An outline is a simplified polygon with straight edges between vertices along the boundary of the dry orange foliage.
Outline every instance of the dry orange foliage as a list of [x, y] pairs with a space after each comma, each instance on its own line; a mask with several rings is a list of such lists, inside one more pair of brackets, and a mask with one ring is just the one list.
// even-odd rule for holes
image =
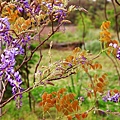
[[78, 113], [80, 109], [79, 102], [80, 101], [75, 99], [75, 94], [71, 93], [67, 93], [65, 88], [63, 88], [58, 91], [50, 93], [52, 94], [45, 93], [47, 92], [43, 93], [42, 97], [42, 101], [39, 104], [40, 107], [42, 107], [44, 112], [46, 112], [50, 110], [50, 108], [54, 107], [55, 109], [56, 107], [56, 111], [61, 113], [66, 116], [67, 120], [71, 120], [75, 118], [78, 120], [80, 120], [86, 118], [88, 114], [86, 113], [88, 112], [85, 112], [81, 114]]
[[91, 68], [94, 70], [98, 69], [102, 69], [102, 65], [99, 63], [91, 64], [93, 63], [87, 65], [90, 65], [90, 69]]
[[71, 55], [67, 56], [64, 62], [63, 63], [64, 66], [71, 65], [72, 66], [80, 64], [82, 64], [86, 61], [86, 57], [87, 53], [86, 51], [80, 51], [82, 50], [78, 47], [76, 47], [73, 51]]
[[99, 77], [96, 75], [94, 75], [94, 83], [95, 87], [94, 85], [94, 91], [97, 92], [103, 93], [106, 87], [107, 82], [106, 77], [108, 75], [104, 74], [100, 77]]
[[68, 115], [67, 118], [67, 120], [72, 120], [72, 116]]
[[101, 30], [104, 30], [109, 29], [110, 25], [110, 21], [105, 21], [107, 22], [103, 22], [101, 26]]
[[48, 111], [51, 107], [55, 107], [58, 112], [61, 112], [65, 115], [67, 115], [75, 111], [78, 111], [80, 109], [79, 104], [80, 103], [76, 100], [75, 99], [75, 95], [71, 93], [67, 94], [66, 92], [65, 94], [66, 90], [67, 89], [63, 88], [61, 89], [60, 90], [56, 92], [51, 92], [53, 93], [49, 94], [45, 92], [42, 96], [42, 100], [39, 104], [42, 108], [43, 106], [43, 110], [46, 111]]
[[110, 22], [108, 21], [104, 22], [103, 22], [101, 26], [101, 30], [102, 30], [100, 33], [100, 41], [103, 42], [110, 42], [111, 40], [111, 34], [108, 30], [110, 26]]
[[115, 93], [119, 93], [119, 90], [115, 89], [112, 91]]
[[[106, 51], [109, 56], [112, 52], [112, 55], [116, 56], [116, 55], [118, 48], [119, 44], [118, 46], [118, 41], [116, 40], [112, 40], [112, 36], [110, 32], [109, 33], [110, 21], [105, 21], [107, 22], [103, 22], [101, 26], [101, 30], [102, 30], [100, 33], [100, 40], [102, 43], [104, 48], [108, 48], [107, 49]], [[115, 44], [116, 47], [114, 47]]]
[[76, 116], [77, 120], [80, 120], [81, 119], [81, 115], [79, 114], [75, 114], [75, 118]]
[[17, 7], [13, 4], [9, 4], [7, 5], [3, 8], [3, 12], [2, 17], [8, 16], [7, 17], [9, 18], [9, 22], [12, 23], [14, 23], [17, 18], [19, 17], [20, 13], [16, 8]]
[[86, 118], [88, 115], [87, 111], [86, 113], [85, 111], [82, 115], [82, 118]]

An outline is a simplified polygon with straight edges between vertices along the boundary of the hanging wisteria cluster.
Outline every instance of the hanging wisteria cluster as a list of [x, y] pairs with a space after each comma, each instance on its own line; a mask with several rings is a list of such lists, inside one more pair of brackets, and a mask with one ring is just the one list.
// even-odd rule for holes
[[[2, 54], [1, 55], [0, 72], [0, 77], [2, 77], [4, 81], [8, 81], [12, 87], [12, 91], [13, 95], [17, 93], [17, 92], [21, 92], [22, 90], [21, 86], [22, 82], [21, 77], [19, 73], [19, 71], [15, 71], [14, 66], [15, 68], [16, 61], [15, 59], [17, 55], [23, 54], [24, 53], [24, 49], [22, 47], [22, 43], [21, 45], [17, 42], [18, 40], [13, 38], [11, 34], [9, 33], [10, 27], [10, 25], [8, 21], [8, 20], [7, 16], [6, 18], [0, 18], [0, 32], [1, 30], [0, 37], [1, 44], [2, 42], [5, 47], [5, 49], [3, 49], [3, 52], [1, 47]], [[17, 97], [16, 95], [15, 99]], [[21, 99], [21, 94], [20, 97]]]
[[[1, 12], [0, 21], [0, 41], [2, 45], [1, 49], [0, 68], [0, 76], [4, 81], [5, 82], [9, 82], [12, 87], [12, 90], [13, 96], [14, 94], [22, 92], [23, 88], [21, 87], [22, 83], [22, 79], [18, 68], [17, 70], [15, 66], [17, 61], [16, 62], [16, 57], [20, 55], [24, 55], [24, 46], [26, 46], [30, 45], [30, 41], [32, 37], [34, 40], [34, 35], [36, 34], [35, 29], [36, 25], [40, 27], [40, 25], [56, 21], [57, 21], [59, 25], [65, 18], [67, 15], [67, 9], [66, 7], [67, 3], [66, 1], [56, 0], [35, 0], [32, 2], [31, 3], [27, 0], [17, 0], [13, 2], [4, 2], [4, 3], [0, 12]], [[15, 96], [15, 99], [19, 98], [17, 97], [21, 98], [23, 96], [20, 94], [17, 96]], [[33, 27], [34, 31], [32, 35], [31, 32], [28, 31], [32, 29]]]

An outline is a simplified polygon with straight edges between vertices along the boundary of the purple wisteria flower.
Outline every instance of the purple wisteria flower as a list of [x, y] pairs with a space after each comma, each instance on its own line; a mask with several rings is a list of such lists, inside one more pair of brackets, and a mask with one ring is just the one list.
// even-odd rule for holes
[[[58, 22], [60, 22], [65, 19], [66, 15], [66, 9], [64, 9], [64, 6], [62, 2], [56, 2], [56, 0], [53, 4], [50, 2], [42, 2], [42, 4], [48, 8], [47, 13], [46, 14], [50, 15], [52, 12], [53, 16], [57, 19], [58, 19]], [[55, 14], [53, 14], [53, 13], [54, 13]]]
[[31, 14], [33, 16], [38, 15], [40, 12], [41, 8], [40, 4], [37, 4], [37, 1], [33, 1], [31, 4], [28, 0], [16, 0], [16, 2], [18, 2], [17, 6], [17, 10], [21, 13], [23, 14], [24, 12], [27, 16], [27, 14]]
[[28, 44], [29, 44], [30, 39], [30, 35], [28, 35], [26, 34], [25, 36], [21, 38], [22, 45], [24, 46]]
[[7, 44], [9, 46], [11, 41], [13, 40], [9, 33], [8, 32], [10, 29], [10, 23], [8, 22], [8, 18], [6, 17], [4, 18], [0, 18], [0, 41], [2, 41], [5, 46]]
[[65, 19], [66, 15], [66, 14], [65, 10], [59, 9], [61, 10], [56, 10], [55, 13], [57, 13], [56, 18], [58, 19], [58, 23], [59, 22]]
[[22, 7], [18, 6], [17, 9], [21, 14], [24, 10]]
[[9, 28], [10, 30], [10, 25], [8, 21], [8, 18], [6, 17], [4, 18], [0, 18], [0, 40], [1, 42], [3, 38], [4, 40], [6, 36], [8, 33]]
[[8, 18], [6, 17], [4, 18], [0, 18], [0, 31], [7, 30], [9, 30], [10, 29], [10, 25], [8, 21]]
[[116, 49], [117, 49], [116, 58], [120, 60], [120, 47], [115, 43], [116, 44], [111, 43], [108, 45]]
[[35, 9], [34, 13], [39, 13], [41, 9], [40, 10], [40, 5], [37, 5], [36, 9]]
[[[15, 95], [17, 93], [19, 93], [23, 91], [23, 88], [21, 87], [22, 81], [21, 77], [18, 71], [15, 71], [14, 68], [16, 62], [15, 57], [20, 53], [18, 48], [8, 48], [10, 49], [5, 49], [3, 53], [2, 55], [1, 53], [1, 57], [0, 70], [0, 76], [3, 77], [4, 75], [4, 80], [9, 82], [12, 87], [12, 94]], [[20, 107], [22, 105], [21, 102], [22, 94], [19, 95], [14, 97], [16, 101], [18, 107]], [[19, 97], [19, 101], [18, 103], [18, 99]]]
[[[15, 71], [14, 66], [15, 68], [16, 61], [15, 59], [17, 55], [22, 54], [24, 53], [24, 49], [21, 47], [26, 44], [27, 44], [26, 41], [28, 41], [29, 37], [24, 38], [26, 39], [25, 44], [24, 42], [21, 42], [21, 44], [17, 41], [22, 41], [20, 40], [19, 39], [21, 38], [16, 39], [15, 40], [9, 32], [10, 28], [10, 23], [9, 25], [8, 18], [6, 17], [4, 18], [0, 18], [0, 42], [1, 40], [5, 47], [6, 48], [4, 48], [0, 58], [0, 77], [1, 77], [5, 78], [2, 80], [7, 81], [8, 81], [12, 87], [12, 91], [13, 95], [17, 93], [22, 91], [23, 90], [21, 86], [22, 82], [21, 77], [19, 73], [19, 71]], [[15, 99], [21, 98], [23, 96], [21, 95], [17, 96], [15, 96]], [[0, 49], [2, 49], [1, 47]]]
[[17, 0], [15, 1], [20, 3], [21, 4], [17, 6], [17, 10], [20, 12], [23, 12], [24, 10], [25, 13], [30, 12], [33, 10], [30, 8], [30, 4], [29, 4], [28, 0]]
[[0, 71], [1, 71], [0, 75], [1, 77], [4, 73], [5, 79], [5, 80], [9, 81], [11, 86], [12, 86], [12, 93], [14, 94], [21, 91], [22, 90], [21, 85], [22, 83], [21, 76], [20, 76], [18, 71], [16, 72], [15, 73], [14, 67], [16, 62], [15, 57], [19, 53], [18, 48], [12, 48], [8, 50], [5, 49], [3, 55], [2, 53], [1, 58]]
[[119, 102], [120, 97], [120, 93], [116, 93], [113, 95], [110, 94], [110, 91], [108, 91], [107, 95], [103, 97], [103, 101], [108, 102], [106, 101], [111, 101], [116, 103]]
[[120, 60], [120, 46], [117, 51], [117, 53], [116, 57]]

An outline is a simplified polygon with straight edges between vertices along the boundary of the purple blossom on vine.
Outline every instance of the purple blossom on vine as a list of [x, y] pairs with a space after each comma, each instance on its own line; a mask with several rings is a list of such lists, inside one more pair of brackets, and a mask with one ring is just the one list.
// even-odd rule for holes
[[8, 18], [6, 17], [4, 18], [0, 18], [0, 31], [3, 30], [9, 30], [10, 29], [10, 25], [8, 21]]
[[24, 11], [22, 7], [17, 7], [17, 10], [21, 13]]
[[1, 75], [0, 73], [1, 77], [4, 73], [5, 77], [5, 79], [8, 80], [13, 88], [12, 87], [13, 92], [12, 90], [13, 94], [14, 94], [18, 92], [17, 90], [19, 89], [20, 90], [22, 89], [20, 85], [21, 85], [22, 81], [18, 71], [16, 72], [15, 73], [14, 67], [16, 62], [15, 57], [16, 56], [17, 56], [19, 52], [18, 49], [19, 48], [12, 48], [8, 50], [5, 49], [3, 54], [1, 56], [1, 62], [0, 67]]
[[60, 22], [65, 19], [66, 15], [66, 9], [63, 9], [63, 3], [57, 2], [59, 3], [53, 3], [52, 5], [51, 1], [49, 4], [49, 2], [45, 3], [47, 2], [42, 2], [43, 6], [44, 4], [48, 9], [47, 13], [50, 14], [52, 13], [54, 17], [58, 19], [58, 22]]
[[28, 44], [29, 44], [30, 39], [30, 35], [25, 35], [25, 36], [21, 38], [22, 45], [24, 46]]
[[[4, 48], [2, 55], [1, 53], [0, 64], [0, 77], [3, 77], [4, 79], [4, 81], [8, 81], [12, 87], [12, 93], [15, 94], [22, 91], [23, 90], [21, 86], [22, 82], [21, 77], [19, 73], [19, 72], [14, 70], [14, 67], [16, 63], [16, 60], [15, 59], [17, 55], [22, 54], [24, 53], [24, 49], [22, 48], [22, 44], [20, 45], [18, 41], [20, 40], [18, 40], [13, 38], [11, 34], [9, 33], [10, 27], [10, 25], [7, 18], [6, 17], [4, 18], [0, 18], [0, 42], [1, 40], [4, 44], [6, 48]], [[20, 98], [23, 96], [21, 95], [19, 95], [19, 99]], [[18, 96], [15, 96], [15, 100], [18, 97]], [[28, 39], [27, 37], [26, 39]], [[0, 49], [2, 49], [1, 47]]]
[[120, 46], [117, 51], [117, 53], [116, 57], [120, 60]]
[[8, 33], [9, 28], [10, 30], [10, 25], [8, 21], [8, 18], [6, 17], [4, 18], [0, 18], [0, 40], [4, 39], [4, 38]]
[[54, 11], [57, 13], [56, 19], [57, 17], [58, 21], [59, 22], [65, 19], [66, 13], [65, 11], [61, 9], [62, 10], [58, 10]]
[[120, 47], [116, 44], [111, 43], [108, 45], [116, 49], [117, 49], [116, 58], [120, 60]]
[[116, 103], [119, 102], [120, 97], [120, 93], [116, 93], [112, 96], [110, 93], [110, 91], [108, 91], [107, 95], [103, 97], [103, 101], [108, 102], [106, 101], [111, 101]]
[[22, 11], [26, 12], [24, 13], [31, 12], [32, 8], [31, 10], [30, 5], [28, 1], [29, 0], [17, 0], [15, 1], [20, 3], [21, 4], [17, 6], [17, 8], [19, 12], [24, 12]]
[[[12, 94], [15, 95], [17, 93], [22, 92], [23, 88], [21, 86], [22, 82], [21, 77], [18, 71], [15, 71], [14, 68], [16, 62], [15, 57], [20, 53], [18, 48], [12, 48], [8, 49], [5, 49], [3, 54], [1, 54], [1, 57], [0, 70], [1, 71], [0, 74], [1, 77], [4, 77], [4, 81], [8, 81], [12, 87]], [[19, 97], [19, 101], [20, 103], [19, 103], [17, 102], [19, 108], [21, 106], [21, 100], [20, 100], [22, 97], [21, 93], [20, 95], [18, 96], [15, 96], [15, 100], [17, 99], [18, 101], [18, 97]]]
[[40, 5], [38, 5], [35, 10], [35, 13], [39, 13], [40, 9]]

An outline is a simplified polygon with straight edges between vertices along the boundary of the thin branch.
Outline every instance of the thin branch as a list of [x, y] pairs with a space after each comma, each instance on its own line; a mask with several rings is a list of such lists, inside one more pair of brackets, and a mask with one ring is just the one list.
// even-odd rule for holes
[[40, 63], [42, 59], [42, 54], [41, 49], [39, 55], [40, 57], [37, 64], [36, 65], [34, 73], [34, 76], [33, 83], [35, 83], [35, 73], [36, 73]]
[[[53, 18], [53, 14], [54, 13], [50, 14], [50, 19], [52, 24], [51, 28], [52, 26], [52, 33], [54, 30], [54, 25]], [[54, 0], [52, 2], [52, 7], [53, 9], [54, 1]]]
[[35, 52], [36, 51], [48, 40], [49, 40], [52, 35], [56, 32], [57, 32], [57, 31], [62, 24], [61, 22], [58, 27], [57, 25], [57, 28], [49, 35], [48, 36], [45, 40], [40, 43], [32, 52], [31, 50], [31, 54], [26, 61], [25, 58], [22, 63], [20, 64], [22, 65], [18, 65], [20, 66], [16, 69], [19, 70], [24, 64], [24, 63], [28, 62], [32, 57]]
[[113, 63], [117, 73], [119, 78], [119, 87], [120, 85], [120, 74], [116, 64], [112, 57], [111, 57], [105, 52], [107, 56], [112, 62]]
[[105, 5], [104, 12], [106, 20], [108, 20], [107, 13], [107, 0], [105, 0]]
[[13, 99], [14, 99], [14, 97], [22, 94], [28, 92], [32, 89], [33, 89], [33, 85], [32, 87], [30, 87], [25, 90], [21, 92], [17, 93], [4, 102], [1, 104], [0, 103], [0, 108], [2, 108], [3, 107]]
[[1, 94], [0, 99], [0, 104], [1, 102], [2, 101], [5, 90], [6, 90], [5, 87], [6, 86], [2, 80], [2, 87], [3, 87], [1, 91], [0, 90]]
[[[35, 73], [36, 73], [40, 63], [42, 59], [42, 52], [40, 48], [39, 55], [40, 57], [37, 64], [36, 65], [34, 73], [34, 76], [33, 83], [35, 83]], [[39, 33], [38, 36], [39, 44], [41, 44], [40, 37], [40, 33], [44, 30], [45, 26], [43, 26], [43, 27]]]
[[10, 32], [9, 31], [14, 33], [17, 38], [19, 38], [19, 35], [13, 30], [0, 30], [0, 33]]
[[[36, 87], [40, 86], [40, 85], [44, 84], [44, 83], [40, 81], [41, 82], [36, 83], [35, 85], [28, 88], [21, 92], [17, 93], [12, 96], [7, 100], [1, 104], [0, 103], [0, 108], [2, 108], [3, 107], [13, 99], [15, 98], [13, 97], [20, 95], [24, 93], [29, 92]], [[71, 72], [71, 73], [65, 76], [53, 79], [46, 80], [47, 85], [48, 84], [49, 84], [49, 81], [51, 81], [55, 80], [53, 81], [57, 80], [68, 77], [73, 74], [75, 74], [75, 72]], [[47, 82], [48, 82], [48, 83], [47, 83]]]
[[85, 71], [88, 76], [90, 79], [92, 86], [93, 90], [94, 88], [94, 83], [92, 79], [92, 76], [88, 73], [90, 72]]
[[83, 44], [84, 42], [83, 46], [84, 44], [84, 50], [85, 48], [85, 44], [84, 39], [86, 35], [85, 30], [85, 24], [83, 16], [81, 11], [80, 10], [80, 14], [82, 21], [83, 27], [82, 40]]
[[96, 111], [101, 111], [103, 113], [109, 114], [116, 115], [120, 116], [120, 112], [114, 112], [106, 110], [106, 111], [100, 109], [96, 109]]
[[5, 110], [5, 112], [4, 110], [0, 116], [1, 117], [5, 114], [7, 114], [5, 113], [9, 110]]
[[115, 17], [116, 29], [118, 41], [120, 42], [119, 31], [118, 16], [116, 16], [117, 14], [116, 6], [115, 5], [114, 0], [110, 0], [112, 1], [112, 3], [114, 10]]
[[73, 74], [77, 73], [75, 72], [71, 72], [71, 73], [65, 76], [60, 77], [56, 78], [52, 78], [46, 81], [55, 81], [61, 79], [63, 79], [72, 75]]
[[115, 1], [120, 7], [120, 2], [119, 4], [118, 0], [115, 0]]

